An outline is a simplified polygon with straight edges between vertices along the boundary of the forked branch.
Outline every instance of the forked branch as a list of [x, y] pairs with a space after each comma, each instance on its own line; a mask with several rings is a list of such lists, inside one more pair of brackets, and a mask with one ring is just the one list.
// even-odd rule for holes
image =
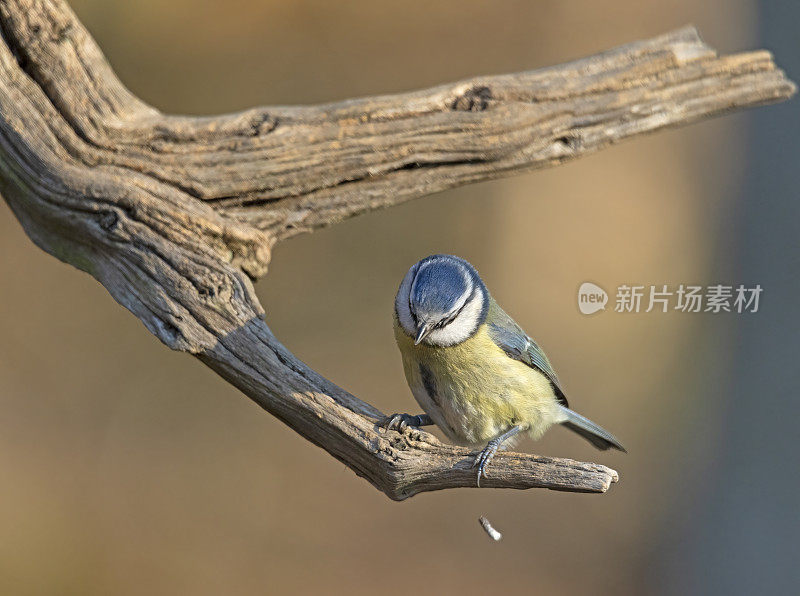
[[[734, 109], [785, 100], [796, 90], [764, 51], [719, 57], [689, 28], [564, 65], [531, 72], [478, 78], [423, 91], [309, 107], [259, 108], [228, 116], [197, 118], [164, 115], [132, 95], [115, 76], [92, 39], [63, 0], [0, 0], [0, 191], [34, 242], [46, 251], [94, 276], [160, 340], [175, 350], [189, 351], [303, 436], [328, 451], [393, 499], [404, 499], [421, 491], [476, 485], [468, 450], [439, 443], [432, 435], [420, 431], [384, 432], [374, 425], [381, 413], [315, 373], [284, 348], [268, 329], [250, 279], [265, 274], [274, 242], [368, 211], [463, 184], [558, 164], [628, 137], [694, 121]], [[486, 486], [604, 492], [617, 478], [616, 472], [600, 465], [503, 452], [494, 459]]]

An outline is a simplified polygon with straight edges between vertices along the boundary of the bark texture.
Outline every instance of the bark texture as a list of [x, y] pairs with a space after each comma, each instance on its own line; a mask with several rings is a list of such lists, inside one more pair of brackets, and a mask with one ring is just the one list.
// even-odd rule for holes
[[[381, 413], [307, 368], [277, 341], [266, 324], [250, 280], [266, 273], [274, 242], [362, 213], [463, 184], [561, 163], [628, 137], [694, 121], [735, 109], [784, 100], [796, 91], [765, 50], [719, 57], [691, 27], [574, 62], [531, 72], [477, 78], [421, 91], [317, 106], [257, 108], [235, 114], [203, 118], [165, 115], [132, 95], [116, 77], [93, 40], [63, 0], [0, 0], [0, 191], [32, 240], [45, 251], [91, 274], [169, 348], [192, 353], [266, 409], [396, 500], [421, 492], [476, 484], [469, 450], [439, 443], [432, 435], [413, 429], [400, 433], [376, 428]], [[501, 452], [494, 460], [484, 486], [605, 492], [618, 474], [601, 465]]]

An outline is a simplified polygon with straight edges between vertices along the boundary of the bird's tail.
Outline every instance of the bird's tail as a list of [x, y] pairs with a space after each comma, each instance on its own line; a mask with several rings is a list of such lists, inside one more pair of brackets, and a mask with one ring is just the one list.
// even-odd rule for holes
[[626, 450], [612, 434], [590, 420], [580, 415], [566, 407], [560, 406], [565, 419], [561, 423], [562, 425], [583, 437], [600, 450], [606, 450], [612, 448], [627, 453]]

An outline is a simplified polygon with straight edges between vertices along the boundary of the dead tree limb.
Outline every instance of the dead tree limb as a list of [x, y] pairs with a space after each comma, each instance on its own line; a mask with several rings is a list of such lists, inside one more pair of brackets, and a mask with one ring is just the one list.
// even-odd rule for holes
[[[376, 429], [380, 411], [343, 391], [299, 361], [275, 339], [266, 324], [250, 279], [265, 274], [274, 242], [362, 213], [463, 184], [561, 163], [631, 136], [692, 122], [735, 109], [784, 100], [796, 90], [764, 50], [719, 57], [691, 27], [564, 65], [524, 73], [483, 77], [422, 91], [309, 107], [258, 108], [236, 114], [203, 118], [164, 115], [132, 95], [115, 76], [91, 37], [63, 0], [0, 0], [0, 191], [32, 240], [45, 251], [91, 274], [169, 348], [192, 353], [266, 409], [396, 500], [421, 492], [476, 484], [468, 450], [443, 444], [427, 433], [412, 430], [402, 434]], [[494, 460], [486, 486], [604, 492], [617, 478], [616, 472], [600, 465], [503, 452]]]

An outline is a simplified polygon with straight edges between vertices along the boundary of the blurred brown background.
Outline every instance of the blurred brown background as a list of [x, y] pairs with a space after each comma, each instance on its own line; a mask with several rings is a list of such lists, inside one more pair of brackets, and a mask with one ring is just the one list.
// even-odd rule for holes
[[[3, 202], [0, 212], [0, 594], [107, 594], [404, 593], [411, 590], [449, 594], [510, 593], [576, 594], [711, 593], [738, 565], [754, 564], [747, 551], [718, 556], [720, 547], [749, 539], [734, 529], [748, 524], [747, 510], [799, 513], [792, 498], [761, 485], [779, 504], [746, 495], [729, 517], [709, 515], [742, 483], [721, 473], [748, 436], [748, 453], [769, 441], [774, 428], [761, 421], [736, 434], [736, 395], [728, 391], [737, 370], [764, 370], [760, 351], [739, 367], [737, 350], [762, 315], [600, 314], [585, 318], [576, 308], [576, 287], [590, 279], [612, 292], [619, 284], [763, 283], [759, 264], [742, 270], [749, 206], [769, 191], [759, 189], [754, 143], [771, 143], [797, 114], [794, 105], [761, 109], [772, 126], [760, 142], [750, 116], [736, 115], [635, 140], [558, 168], [442, 193], [293, 240], [276, 249], [270, 274], [256, 285], [275, 334], [302, 359], [343, 387], [387, 412], [415, 410], [392, 337], [391, 304], [397, 284], [410, 264], [432, 252], [457, 253], [474, 263], [501, 304], [548, 350], [576, 409], [618, 434], [631, 454], [600, 453], [560, 428], [521, 449], [605, 463], [621, 472], [621, 482], [605, 495], [463, 490], [421, 495], [401, 504], [390, 501], [321, 450], [301, 439], [190, 357], [168, 351], [92, 279], [35, 249]], [[234, 111], [254, 105], [327, 102], [354, 96], [409, 90], [474, 75], [524, 70], [562, 62], [691, 23], [721, 52], [768, 46], [795, 8], [766, 12], [752, 1], [562, 2], [230, 0], [71, 1], [132, 92], [166, 112], [198, 114]], [[506, 535], [499, 544], [490, 543], [475, 520], [483, 513]], [[796, 374], [780, 368], [770, 378], [783, 379], [782, 400], [796, 398]], [[797, 546], [765, 533], [766, 546], [796, 561]], [[787, 232], [790, 243], [776, 249], [797, 276], [798, 242]], [[781, 302], [783, 274], [764, 290], [762, 310]], [[798, 161], [795, 147], [774, 150], [788, 170]], [[796, 458], [781, 449], [784, 471], [796, 468]], [[789, 187], [771, 193], [789, 200]], [[796, 56], [777, 53], [782, 66]]]

